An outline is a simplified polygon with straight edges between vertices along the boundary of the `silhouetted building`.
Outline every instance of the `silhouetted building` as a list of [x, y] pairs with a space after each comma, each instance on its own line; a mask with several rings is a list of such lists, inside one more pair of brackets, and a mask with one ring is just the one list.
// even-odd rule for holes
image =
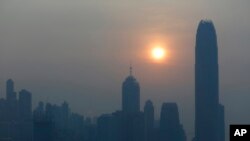
[[32, 130], [33, 132], [32, 126], [33, 123], [32, 118], [31, 93], [25, 90], [20, 91], [19, 99], [17, 99], [17, 97], [16, 93], [14, 89], [14, 82], [12, 79], [8, 79], [6, 83], [6, 99], [0, 99], [0, 140], [22, 141], [32, 141]]
[[195, 141], [219, 141], [218, 121], [219, 107], [219, 87], [218, 82], [219, 84], [218, 71], [218, 52], [216, 32], [212, 21], [208, 21], [202, 20], [199, 24], [197, 31], [196, 37], [195, 58]]
[[114, 141], [121, 140], [121, 126], [120, 117], [115, 115], [116, 114], [104, 114], [99, 117], [97, 121], [97, 141]]
[[6, 97], [7, 101], [16, 101], [17, 100], [16, 96], [16, 92], [14, 90], [14, 83], [12, 79], [8, 79], [6, 82]]
[[37, 108], [36, 107], [33, 113], [33, 119], [34, 121], [33, 126], [34, 132], [34, 141], [55, 141], [55, 123], [52, 118], [51, 116], [47, 116], [47, 114], [44, 110], [44, 106], [43, 102], [39, 102], [39, 104]]
[[28, 91], [23, 89], [23, 91], [22, 89], [19, 93], [19, 120], [24, 121], [31, 121], [32, 117], [32, 102], [31, 93]]
[[143, 141], [145, 137], [145, 130], [144, 125], [145, 127], [144, 119], [144, 115], [140, 110], [140, 88], [139, 84], [135, 78], [132, 74], [132, 68], [130, 65], [130, 73], [128, 77], [125, 80], [122, 85], [122, 133], [122, 141]]
[[69, 116], [69, 110], [68, 105], [65, 101], [62, 105], [58, 105], [54, 104], [53, 105], [49, 103], [46, 104], [45, 116], [53, 122], [55, 127], [54, 126], [55, 130], [54, 138], [56, 141], [58, 140], [63, 141], [70, 137], [69, 136], [65, 136], [67, 132], [68, 128]]
[[10, 79], [6, 81], [6, 110], [5, 112], [7, 120], [12, 121], [17, 121], [18, 119], [18, 103], [16, 95], [16, 92], [14, 90], [14, 83], [12, 79]]
[[130, 74], [125, 80], [122, 85], [122, 111], [128, 113], [135, 113], [140, 111], [140, 88], [139, 84], [135, 78], [132, 74], [132, 67], [130, 67]]
[[154, 110], [153, 103], [149, 100], [147, 101], [146, 102], [144, 108], [145, 128], [145, 141], [152, 141], [154, 140], [153, 136], [154, 130]]
[[145, 137], [145, 129], [144, 114], [142, 112], [132, 113], [126, 113], [122, 112], [122, 141], [143, 141]]
[[160, 141], [186, 141], [186, 136], [182, 126], [180, 123], [179, 119], [179, 115], [178, 108], [176, 103], [163, 103], [161, 111], [160, 122]]
[[33, 139], [33, 129], [32, 112], [32, 102], [31, 93], [29, 91], [22, 89], [19, 93], [19, 115], [20, 133], [20, 141], [32, 141]]

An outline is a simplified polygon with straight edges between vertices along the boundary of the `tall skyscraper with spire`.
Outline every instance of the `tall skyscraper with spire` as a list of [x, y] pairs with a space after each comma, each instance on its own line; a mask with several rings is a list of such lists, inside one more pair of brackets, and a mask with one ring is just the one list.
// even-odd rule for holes
[[140, 88], [139, 84], [135, 78], [132, 73], [132, 66], [130, 66], [130, 73], [128, 77], [125, 80], [122, 85], [122, 111], [126, 113], [135, 113], [140, 111]]
[[219, 80], [218, 75], [219, 77], [218, 70], [218, 52], [216, 32], [212, 21], [202, 20], [199, 24], [197, 31], [196, 37], [195, 58], [195, 141], [219, 141], [219, 133], [218, 129], [220, 124], [219, 123]]

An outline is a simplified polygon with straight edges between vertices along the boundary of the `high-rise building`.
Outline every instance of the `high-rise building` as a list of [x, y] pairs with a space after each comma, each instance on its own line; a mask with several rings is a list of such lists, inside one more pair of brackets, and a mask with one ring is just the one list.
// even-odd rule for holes
[[219, 96], [218, 60], [218, 52], [216, 32], [212, 21], [202, 20], [199, 24], [197, 31], [196, 37], [195, 56], [195, 137], [194, 141], [218, 141], [219, 134], [218, 130]]
[[145, 126], [144, 119], [144, 115], [140, 110], [140, 88], [139, 84], [135, 78], [132, 74], [132, 67], [130, 67], [130, 74], [125, 80], [122, 85], [122, 110], [121, 115], [122, 119], [121, 123], [122, 133], [122, 141], [135, 141], [144, 140], [145, 135], [144, 124]]
[[19, 103], [18, 101], [19, 107], [18, 105], [19, 117], [20, 135], [19, 140], [22, 141], [32, 141], [33, 139], [33, 129], [32, 112], [32, 97], [30, 92], [24, 89], [19, 92]]
[[151, 141], [155, 140], [153, 138], [154, 122], [154, 108], [153, 103], [149, 100], [147, 101], [146, 102], [144, 108], [144, 113], [145, 129], [145, 140], [147, 141]]
[[1, 110], [0, 119], [0, 140], [6, 139], [16, 141], [32, 141], [33, 137], [33, 132], [32, 134], [33, 128], [32, 114], [31, 99], [31, 93], [25, 90], [21, 90], [19, 94], [19, 99], [17, 99], [16, 93], [14, 89], [14, 80], [10, 79], [6, 81], [6, 100], [4, 99], [0, 99], [0, 112]]
[[119, 127], [120, 127], [117, 121], [117, 117], [115, 115], [111, 114], [104, 114], [100, 116], [97, 121], [97, 140], [100, 141], [114, 141], [121, 140], [120, 136], [119, 132], [116, 131], [119, 131]]
[[179, 116], [178, 107], [176, 103], [163, 103], [161, 110], [160, 121], [160, 141], [186, 141], [186, 136], [182, 126], [180, 123]]
[[132, 74], [132, 67], [130, 67], [130, 74], [125, 80], [122, 85], [122, 111], [128, 113], [135, 113], [140, 111], [140, 88], [139, 84], [135, 78]]
[[19, 93], [19, 119], [22, 121], [30, 121], [32, 118], [32, 102], [31, 93], [28, 91], [23, 89], [23, 91], [22, 89]]
[[19, 121], [20, 135], [19, 140], [22, 141], [32, 141], [33, 139], [33, 129], [32, 112], [32, 102], [31, 93], [28, 91], [24, 89], [19, 92], [19, 100], [18, 104], [19, 104], [18, 108], [19, 112]]
[[16, 92], [14, 90], [14, 81], [12, 79], [8, 79], [6, 82], [6, 111], [5, 115], [6, 113], [6, 118], [10, 121], [16, 121], [18, 118], [18, 103], [16, 95]]
[[17, 100], [15, 91], [14, 90], [14, 83], [12, 79], [8, 79], [6, 82], [6, 97], [7, 101], [13, 101]]

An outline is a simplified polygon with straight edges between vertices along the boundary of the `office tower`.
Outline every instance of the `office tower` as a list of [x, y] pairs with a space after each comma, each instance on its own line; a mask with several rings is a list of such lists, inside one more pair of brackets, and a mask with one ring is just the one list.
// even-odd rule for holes
[[146, 102], [144, 108], [144, 113], [145, 129], [145, 140], [148, 141], [153, 141], [153, 137], [154, 123], [154, 110], [153, 103], [149, 100], [147, 101]]
[[5, 115], [6, 113], [6, 119], [7, 117], [8, 121], [17, 121], [18, 119], [18, 102], [16, 96], [16, 92], [14, 90], [14, 83], [12, 79], [10, 79], [6, 81], [6, 111]]
[[24, 121], [30, 121], [32, 118], [32, 105], [31, 100], [32, 102], [31, 93], [28, 91], [23, 89], [23, 91], [22, 89], [19, 93], [19, 120]]
[[219, 84], [218, 71], [218, 52], [216, 34], [214, 26], [212, 22], [206, 20], [202, 20], [199, 24], [197, 31], [196, 37], [195, 56], [195, 141], [218, 141], [218, 115], [219, 109], [218, 111], [219, 105], [219, 89], [218, 82]]
[[111, 114], [104, 114], [100, 116], [97, 120], [97, 140], [100, 141], [115, 141], [119, 140], [118, 135], [120, 135], [116, 132], [119, 131], [117, 122], [115, 121], [117, 121], [117, 117]]
[[140, 88], [139, 84], [135, 78], [132, 74], [132, 67], [130, 67], [130, 74], [125, 80], [122, 85], [122, 111], [128, 113], [135, 113], [140, 111]]
[[67, 128], [70, 116], [70, 111], [68, 103], [64, 101], [62, 105], [61, 106], [60, 119], [59, 119], [61, 123], [62, 127], [63, 128]]
[[163, 103], [161, 110], [160, 121], [160, 141], [184, 141], [186, 140], [186, 136], [181, 124], [180, 124], [178, 108], [176, 103]]
[[122, 133], [122, 141], [135, 141], [144, 140], [145, 134], [144, 125], [145, 127], [144, 119], [144, 115], [141, 111], [140, 113], [140, 88], [139, 84], [135, 78], [132, 74], [132, 67], [130, 67], [130, 73], [129, 75], [125, 80], [122, 85]]
[[19, 111], [19, 121], [20, 135], [19, 140], [22, 141], [32, 141], [33, 139], [33, 129], [32, 112], [32, 102], [31, 93], [28, 91], [24, 89], [19, 92], [19, 107], [18, 105]]
[[16, 95], [16, 93], [14, 91], [14, 83], [12, 79], [8, 79], [6, 83], [6, 97], [7, 101], [16, 101], [17, 100]]

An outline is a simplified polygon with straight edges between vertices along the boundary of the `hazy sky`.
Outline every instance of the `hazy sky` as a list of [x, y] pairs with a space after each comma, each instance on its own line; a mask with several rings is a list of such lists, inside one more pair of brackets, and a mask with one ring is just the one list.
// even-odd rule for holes
[[[250, 0], [244, 0], [190, 0], [185, 2], [180, 0], [101, 0], [12, 0], [0, 0], [0, 97], [5, 97], [5, 81], [10, 77], [16, 82], [16, 91], [25, 88], [33, 93], [33, 108], [41, 100], [59, 104], [66, 100], [70, 105], [72, 111], [91, 116], [96, 116], [102, 113], [109, 113], [121, 108], [121, 85], [128, 73], [129, 61], [133, 62], [134, 74], [141, 86], [141, 109], [147, 99], [151, 99], [155, 105], [156, 117], [158, 117], [162, 102], [178, 102], [181, 119], [189, 137], [193, 137], [194, 104], [194, 56], [195, 36], [198, 23], [201, 19], [209, 19], [213, 20], [217, 33], [219, 52], [220, 78], [220, 100], [226, 109], [226, 123], [250, 123], [250, 60]], [[149, 58], [148, 50], [156, 43], [162, 44], [168, 51], [168, 56], [163, 63], [155, 63]]]

